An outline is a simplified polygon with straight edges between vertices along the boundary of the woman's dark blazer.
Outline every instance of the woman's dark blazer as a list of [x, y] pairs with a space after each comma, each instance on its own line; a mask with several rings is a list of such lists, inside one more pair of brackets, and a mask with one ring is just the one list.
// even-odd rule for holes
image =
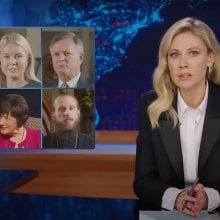
[[[153, 91], [142, 94], [139, 104], [139, 131], [136, 142], [137, 144], [135, 170], [135, 177], [133, 187], [135, 192], [139, 199], [149, 207], [153, 207], [153, 209], [161, 209], [162, 196], [168, 187], [176, 187], [182, 189], [184, 188], [184, 182], [183, 161], [181, 149], [179, 125], [173, 128], [170, 121], [165, 114], [162, 114], [159, 120], [160, 127], [152, 130], [147, 111], [149, 104], [157, 97]], [[209, 90], [207, 107], [204, 124], [199, 154], [198, 171], [199, 182], [203, 184], [204, 186], [213, 188], [220, 192], [220, 173], [219, 169], [220, 165], [220, 87], [210, 82], [209, 83]], [[175, 97], [174, 107], [176, 110], [176, 99]]]

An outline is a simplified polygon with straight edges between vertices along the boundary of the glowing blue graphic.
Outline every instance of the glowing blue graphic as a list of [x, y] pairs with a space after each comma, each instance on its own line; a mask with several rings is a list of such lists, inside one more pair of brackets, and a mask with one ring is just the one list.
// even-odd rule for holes
[[125, 59], [125, 53], [126, 49], [137, 34], [139, 29], [148, 27], [152, 23], [164, 21], [160, 16], [160, 12], [164, 7], [169, 5], [171, 1], [169, 0], [153, 1], [149, 0], [135, 1], [128, 0], [116, 2], [111, 1], [107, 2], [99, 0], [101, 1], [88, 1], [87, 5], [82, 8], [82, 7], [78, 1], [56, 1], [56, 14], [47, 22], [61, 24], [65, 26], [78, 26], [95, 27], [96, 48], [95, 50], [96, 58], [95, 71], [96, 79], [100, 79], [104, 75], [114, 70], [115, 68], [120, 66], [122, 59]]
[[[46, 0], [42, 1], [14, 0], [0, 0], [0, 14], [2, 17], [0, 24], [4, 26], [11, 26], [13, 22], [15, 26], [21, 26], [25, 25], [30, 26], [47, 26], [90, 27], [94, 27], [95, 31], [95, 39], [96, 43], [95, 52], [95, 71], [96, 81], [100, 80], [105, 74], [112, 73], [126, 61], [126, 51], [128, 51], [129, 47], [141, 31], [141, 29], [149, 29], [156, 23], [161, 23], [170, 16], [174, 18], [180, 12], [181, 8], [187, 6], [189, 14], [196, 13], [197, 7], [207, 2], [211, 5], [216, 1], [200, 0], [187, 0], [183, 1], [167, 0], [115, 0], [110, 1], [102, 0]], [[99, 122], [99, 118], [103, 117], [103, 114], [98, 115], [98, 111], [96, 108], [96, 126]], [[110, 113], [107, 117], [111, 120], [115, 116]], [[166, 14], [166, 11], [171, 9], [170, 14]], [[161, 12], [165, 12], [164, 19]], [[175, 9], [172, 13], [172, 10], [173, 5]], [[181, 7], [177, 7], [179, 3]]]
[[[87, 1], [55, 0], [52, 5], [51, 12], [45, 16], [45, 24], [50, 25], [93, 27], [95, 28], [95, 37], [96, 41], [95, 54], [95, 72], [96, 80], [98, 80], [104, 75], [112, 72], [115, 68], [120, 67], [123, 59], [126, 59], [126, 50], [140, 29], [149, 27], [152, 24], [158, 22], [163, 22], [163, 19], [160, 14], [162, 10], [170, 5], [173, 0], [159, 0], [155, 1], [149, 0], [138, 0], [136, 1], [132, 0], [114, 1], [93, 0]], [[186, 3], [191, 9], [208, 0], [188, 0]], [[98, 125], [100, 118], [97, 107], [95, 111], [96, 118], [95, 123]]]

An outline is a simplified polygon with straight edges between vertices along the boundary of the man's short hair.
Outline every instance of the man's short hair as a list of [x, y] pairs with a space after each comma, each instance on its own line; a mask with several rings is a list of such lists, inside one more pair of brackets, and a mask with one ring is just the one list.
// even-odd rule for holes
[[55, 100], [56, 102], [57, 98], [64, 97], [68, 96], [71, 97], [76, 100], [77, 106], [77, 107], [80, 111], [80, 107], [78, 99], [77, 100], [76, 96], [73, 95], [68, 93], [63, 93], [61, 94], [56, 96], [53, 101], [52, 104], [52, 110], [55, 111]]
[[68, 31], [64, 32], [61, 32], [55, 35], [52, 39], [49, 46], [50, 52], [51, 52], [53, 45], [57, 42], [64, 39], [72, 39], [75, 44], [79, 50], [80, 52], [84, 53], [84, 46], [82, 41], [76, 34], [72, 32], [67, 32]]

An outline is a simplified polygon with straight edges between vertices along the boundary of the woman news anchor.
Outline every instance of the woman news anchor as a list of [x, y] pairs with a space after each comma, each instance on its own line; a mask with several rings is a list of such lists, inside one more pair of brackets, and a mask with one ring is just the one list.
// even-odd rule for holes
[[145, 92], [141, 97], [139, 105], [139, 132], [137, 138], [136, 161], [135, 169], [134, 190], [139, 199], [143, 209], [168, 210], [176, 210], [192, 216], [199, 216], [202, 210], [212, 210], [220, 207], [220, 172], [218, 171], [220, 164], [220, 68], [220, 49], [219, 44], [213, 32], [208, 25], [198, 19], [190, 18], [184, 18], [173, 24], [167, 31], [163, 37], [159, 49], [159, 63], [153, 74], [153, 81], [154, 91]]

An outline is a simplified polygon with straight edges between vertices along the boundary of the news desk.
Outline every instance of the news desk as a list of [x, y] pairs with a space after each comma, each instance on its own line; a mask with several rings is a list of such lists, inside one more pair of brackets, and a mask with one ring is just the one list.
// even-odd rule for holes
[[137, 198], [134, 194], [132, 186], [134, 175], [135, 147], [135, 142], [136, 132], [130, 131], [121, 132], [115, 131], [103, 131], [96, 134], [96, 148], [93, 150], [33, 150], [1, 151], [0, 158], [0, 165], [1, 169], [34, 169], [38, 170], [38, 176], [31, 181], [15, 189], [10, 194], [1, 194], [0, 206], [5, 212], [0, 213], [0, 219], [10, 219], [53, 220], [65, 219], [94, 220], [118, 220], [129, 219], [133, 220], [133, 208]]
[[176, 219], [181, 220], [218, 220], [220, 219], [220, 215], [218, 212], [211, 214], [205, 211], [201, 213], [200, 217], [197, 217], [197, 218], [186, 215], [182, 213], [170, 211], [140, 211], [139, 214], [139, 220], [178, 220]]
[[[180, 213], [173, 218], [173, 212], [163, 212], [141, 211], [139, 212], [134, 209], [137, 199], [133, 192], [132, 185], [134, 174], [135, 150], [135, 143], [136, 132], [130, 131], [123, 132], [113, 131], [103, 131], [97, 133], [97, 144], [95, 150], [80, 150], [72, 151], [46, 150], [42, 152], [37, 150], [23, 151], [2, 151], [0, 155], [0, 169], [11, 170], [11, 174], [17, 172], [18, 176], [15, 175], [8, 183], [4, 182], [0, 184], [0, 188], [2, 192], [0, 195], [0, 219], [7, 220], [7, 219], [56, 220], [62, 219], [85, 220], [132, 220], [137, 219], [140, 213], [140, 220], [190, 220], [220, 220], [218, 213], [211, 215], [202, 215], [201, 218], [195, 218], [184, 215]], [[39, 174], [26, 172], [12, 171], [16, 169], [21, 170], [37, 170]], [[6, 178], [0, 175], [0, 181]], [[3, 175], [9, 175], [6, 170]]]
[[39, 176], [32, 181], [20, 187], [14, 191], [16, 193], [31, 194], [71, 196], [87, 197], [136, 199], [132, 186], [134, 177], [135, 151], [135, 139], [138, 132], [132, 131], [100, 131], [96, 133], [96, 145], [95, 149], [89, 150], [54, 150], [50, 149], [34, 150], [35, 149], [27, 150], [23, 149], [15, 151], [6, 150], [0, 152], [1, 169], [33, 169], [38, 170]]

